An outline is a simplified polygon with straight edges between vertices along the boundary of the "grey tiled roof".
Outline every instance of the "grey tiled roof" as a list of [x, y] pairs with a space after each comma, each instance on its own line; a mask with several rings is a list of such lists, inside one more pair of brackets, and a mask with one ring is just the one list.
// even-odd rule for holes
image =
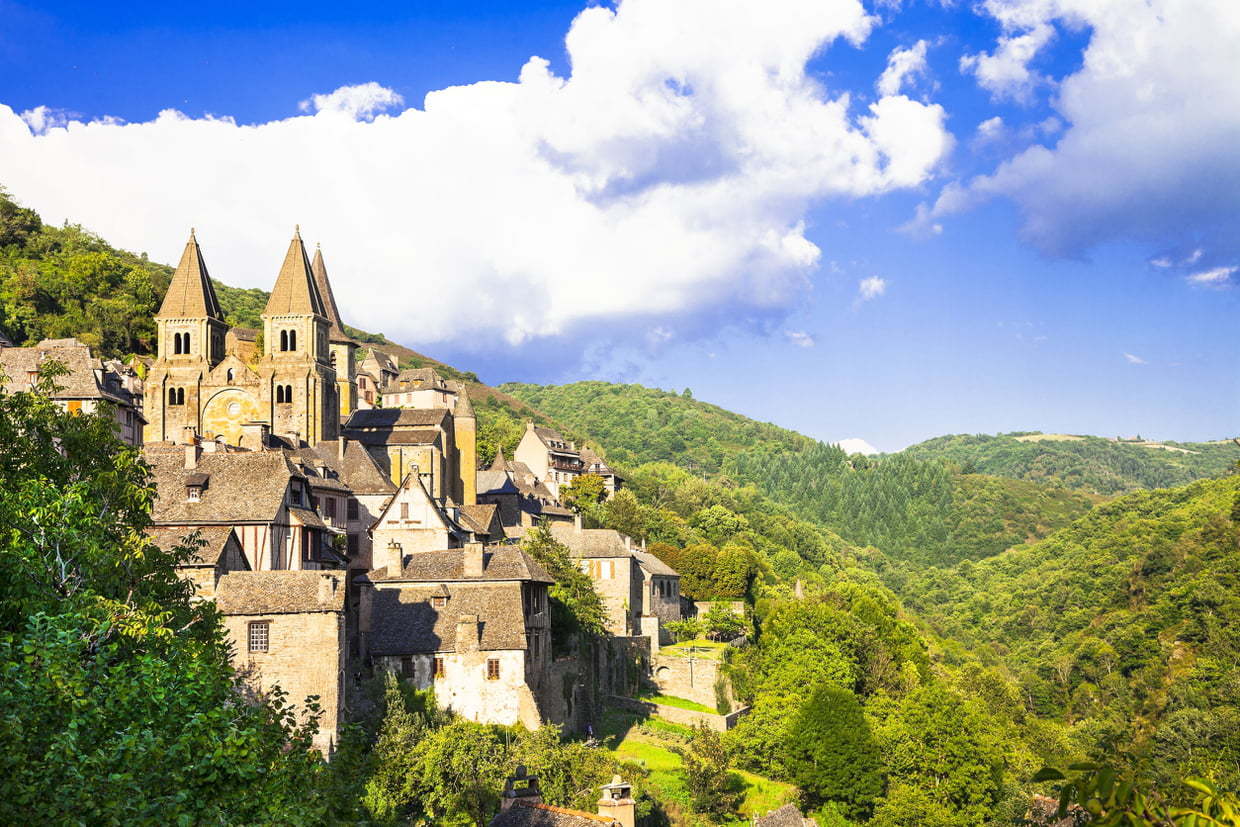
[[[278, 514], [291, 478], [303, 479], [289, 463], [282, 451], [221, 453], [201, 453], [196, 469], [184, 469], [185, 447], [163, 443], [152, 443], [144, 447], [145, 459], [152, 467], [157, 492], [151, 518], [157, 523], [185, 525], [199, 523], [226, 523], [270, 521]], [[199, 501], [189, 503], [186, 496], [187, 478], [194, 474], [208, 474], [208, 481]]]
[[[369, 576], [372, 581], [391, 580], [407, 580], [428, 582], [465, 580], [464, 571], [464, 549], [451, 549], [442, 551], [418, 552], [407, 555], [403, 570], [399, 576], [393, 576], [385, 569], [374, 570]], [[526, 580], [551, 584], [553, 580], [543, 567], [523, 550], [514, 546], [494, 546], [484, 551], [482, 580]]]
[[612, 818], [564, 808], [518, 800], [507, 809], [502, 811], [491, 820], [488, 827], [600, 827], [600, 825], [614, 825], [619, 823]]
[[491, 535], [493, 527], [492, 523], [495, 522], [495, 530], [501, 533], [496, 539], [502, 538], [502, 529], [496, 521], [498, 507], [493, 504], [477, 504], [475, 505], [462, 505], [459, 509], [462, 524], [476, 532]]
[[396, 487], [376, 462], [372, 455], [356, 440], [347, 440], [343, 461], [339, 457], [339, 447], [337, 442], [320, 442], [312, 449], [315, 456], [338, 474], [339, 478], [356, 494], [393, 493]]
[[229, 539], [233, 534], [233, 528], [229, 526], [204, 526], [196, 528], [188, 528], [180, 526], [155, 526], [147, 529], [146, 533], [157, 546], [166, 552], [184, 544], [184, 539], [196, 531], [200, 539], [205, 542], [189, 560], [186, 565], [214, 566], [218, 564], [220, 557], [224, 552]]
[[328, 334], [330, 342], [342, 342], [351, 343], [352, 339], [345, 333], [342, 320], [339, 313], [321, 252], [316, 245], [316, 250], [311, 267], [316, 285], [323, 303], [325, 313], [329, 324]]
[[371, 649], [375, 654], [390, 655], [455, 651], [457, 622], [462, 615], [477, 616], [480, 628], [480, 650], [517, 650], [527, 648], [520, 583], [474, 584], [450, 585], [446, 604], [440, 608], [431, 607], [430, 598], [442, 594], [437, 587], [412, 585], [395, 588], [376, 588], [372, 596], [373, 624], [371, 634]]
[[579, 529], [572, 523], [553, 523], [550, 527], [553, 537], [568, 547], [573, 558], [614, 557], [627, 557], [633, 552], [625, 543], [623, 535], [612, 529]]
[[754, 823], [755, 827], [812, 827], [818, 823], [813, 819], [804, 817], [796, 805], [790, 803], [770, 812], [765, 816], [755, 818]]
[[477, 472], [477, 493], [482, 494], [518, 494], [518, 489], [506, 471], [483, 470]]
[[[119, 377], [104, 372], [104, 364], [92, 355], [90, 348], [75, 339], [46, 339], [31, 347], [0, 349], [0, 372], [6, 377], [5, 386], [9, 392], [27, 391], [30, 387], [29, 374], [48, 361], [58, 362], [68, 370], [66, 374], [56, 377], [53, 382], [57, 389], [52, 396], [57, 399], [107, 399], [122, 403], [132, 403], [132, 396], [121, 389]], [[96, 370], [103, 373], [105, 385], [101, 386]], [[108, 375], [112, 376], [114, 387], [107, 387]]]
[[445, 421], [450, 413], [445, 409], [373, 408], [355, 410], [344, 425], [347, 430], [441, 427], [446, 427]]
[[648, 552], [635, 550], [631, 553], [642, 568], [652, 575], [672, 576], [679, 577], [678, 573], [664, 562], [654, 555]]
[[221, 577], [216, 587], [215, 598], [218, 609], [225, 615], [255, 615], [308, 612], [344, 612], [345, 582], [342, 576], [320, 571], [286, 571], [261, 571], [231, 572]]

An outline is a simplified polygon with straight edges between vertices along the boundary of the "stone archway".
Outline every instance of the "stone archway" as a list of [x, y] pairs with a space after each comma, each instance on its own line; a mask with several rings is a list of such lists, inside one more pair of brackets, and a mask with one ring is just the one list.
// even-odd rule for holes
[[202, 421], [202, 435], [209, 440], [221, 435], [230, 445], [239, 445], [242, 433], [242, 424], [262, 419], [262, 411], [258, 401], [248, 391], [238, 388], [227, 388], [213, 395], [203, 408]]

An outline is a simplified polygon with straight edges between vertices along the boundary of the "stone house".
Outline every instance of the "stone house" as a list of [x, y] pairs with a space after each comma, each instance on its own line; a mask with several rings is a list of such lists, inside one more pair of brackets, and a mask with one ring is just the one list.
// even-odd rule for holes
[[410, 472], [401, 485], [378, 513], [371, 528], [372, 547], [381, 550], [372, 558], [378, 561], [383, 549], [394, 543], [400, 546], [406, 554], [460, 547], [474, 539], [472, 531], [457, 521], [449, 511], [430, 495], [421, 477], [416, 473]]
[[333, 532], [314, 509], [310, 482], [285, 450], [233, 451], [220, 441], [199, 442], [191, 437], [187, 444], [149, 443], [144, 448], [145, 459], [152, 467], [156, 496], [152, 512], [153, 525], [158, 528], [172, 527], [189, 534], [193, 529], [224, 525], [232, 528], [245, 556], [249, 568], [255, 571], [337, 568], [345, 562], [343, 556], [336, 553], [328, 536]]
[[550, 657], [550, 616], [547, 589], [554, 582], [541, 566], [520, 549], [512, 546], [486, 547], [472, 543], [466, 548], [405, 554], [399, 546], [376, 547], [376, 568], [365, 581], [361, 612], [370, 621], [363, 633], [375, 665], [393, 671], [422, 689], [433, 687], [438, 704], [472, 720], [507, 725], [520, 723], [532, 729], [542, 722], [538, 700]]
[[399, 485], [410, 472], [416, 469], [430, 494], [437, 499], [450, 499], [459, 504], [474, 504], [476, 500], [476, 470], [472, 465], [476, 449], [475, 421], [472, 409], [466, 400], [457, 407], [465, 415], [459, 416], [447, 409], [413, 409], [381, 408], [358, 410], [344, 424], [344, 435], [362, 443], [386, 472], [395, 485]]
[[[232, 527], [225, 525], [207, 525], [186, 531], [183, 527], [165, 526], [148, 528], [147, 534], [158, 547], [165, 551], [184, 545], [196, 545], [196, 551], [177, 568], [178, 576], [194, 584], [196, 600], [214, 599], [217, 583], [228, 572], [249, 570], [248, 561]], [[197, 542], [186, 543], [191, 536], [195, 538]]]
[[[291, 241], [263, 314], [263, 353], [252, 362], [227, 349], [229, 329], [216, 296], [199, 246], [192, 232], [156, 319], [158, 328], [157, 357], [151, 364], [145, 381], [146, 442], [167, 441], [189, 428], [209, 439], [219, 438], [239, 446], [246, 423], [266, 422], [273, 433], [289, 438], [294, 444], [312, 444], [337, 438], [342, 391], [349, 400], [357, 396], [347, 385], [351, 380], [353, 344], [345, 335], [334, 301], [326, 303], [319, 285], [329, 286], [320, 255], [317, 277], [298, 232]], [[346, 365], [339, 377], [333, 363]]]
[[142, 386], [133, 369], [115, 360], [102, 361], [94, 357], [90, 348], [75, 338], [45, 339], [31, 347], [0, 347], [0, 381], [9, 393], [28, 391], [37, 379], [40, 366], [49, 361], [59, 362], [69, 372], [52, 380], [57, 388], [52, 397], [58, 407], [73, 413], [90, 413], [100, 410], [109, 410], [115, 420], [117, 437], [126, 444], [136, 447], [142, 444], [144, 425]]
[[571, 522], [574, 516], [572, 511], [562, 506], [553, 494], [530, 470], [524, 463], [506, 461], [500, 450], [488, 469], [477, 472], [478, 502], [496, 505], [499, 511], [501, 524], [508, 528], [533, 526], [540, 521], [557, 522]]
[[346, 579], [342, 573], [311, 571], [241, 571], [224, 574], [216, 585], [215, 599], [229, 637], [234, 643], [233, 663], [248, 685], [258, 692], [267, 692], [277, 685], [286, 693], [286, 702], [296, 705], [304, 719], [306, 697], [316, 695], [322, 712], [314, 744], [329, 757], [337, 741], [339, 724], [347, 715], [346, 690], [353, 623], [346, 609]]
[[528, 422], [526, 430], [514, 453], [515, 461], [524, 464], [537, 479], [545, 484], [555, 498], [559, 498], [560, 486], [569, 484], [578, 476], [589, 472], [603, 477], [605, 489], [610, 496], [623, 482], [598, 454], [586, 447], [579, 448], [556, 431]]
[[400, 374], [397, 364], [388, 354], [369, 347], [357, 367], [358, 401], [358, 409], [369, 409], [381, 405], [381, 389]]

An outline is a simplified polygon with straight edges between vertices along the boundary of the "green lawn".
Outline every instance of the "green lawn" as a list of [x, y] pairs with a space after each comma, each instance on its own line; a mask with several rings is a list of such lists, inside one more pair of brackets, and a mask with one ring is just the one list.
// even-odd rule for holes
[[679, 708], [692, 711], [703, 712], [711, 714], [717, 714], [717, 710], [713, 708], [694, 701], [674, 696], [658, 694], [660, 695], [645, 695], [641, 697], [641, 700], [663, 705]]
[[[613, 752], [620, 760], [639, 764], [650, 773], [646, 781], [652, 794], [668, 808], [677, 810], [688, 824], [711, 824], [705, 818], [689, 816], [689, 797], [680, 772], [682, 758], [672, 749], [676, 742], [636, 730], [640, 720], [632, 715], [608, 713], [601, 728], [602, 734], [615, 736]], [[740, 810], [740, 819], [724, 823], [731, 825], [748, 825], [754, 814], [763, 814], [795, 799], [796, 792], [793, 786], [744, 771], [733, 771], [744, 788], [745, 797]]]
[[729, 644], [701, 638], [690, 640], [659, 648], [659, 654], [664, 656], [687, 657], [693, 657], [703, 659], [720, 660]]

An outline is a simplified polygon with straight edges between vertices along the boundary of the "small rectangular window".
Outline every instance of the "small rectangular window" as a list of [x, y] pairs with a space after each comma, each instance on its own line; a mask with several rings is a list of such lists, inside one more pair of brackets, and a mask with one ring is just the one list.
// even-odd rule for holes
[[412, 656], [402, 656], [400, 661], [401, 667], [401, 675], [405, 678], [414, 678], [414, 666]]
[[447, 598], [443, 596], [433, 596], [431, 599], [431, 606], [438, 609], [446, 607]]
[[441, 678], [445, 676], [445, 665], [443, 657], [434, 657], [434, 676], [437, 678]]
[[335, 522], [337, 513], [336, 508], [336, 498], [326, 497], [324, 499], [324, 515], [333, 522]]
[[346, 511], [348, 520], [355, 520], [359, 519], [359, 504], [357, 500], [353, 499], [349, 499], [347, 502]]
[[348, 554], [352, 557], [356, 557], [359, 552], [359, 534], [352, 533], [347, 535], [347, 548]]
[[499, 679], [500, 675], [500, 663], [498, 659], [491, 658], [487, 660], [487, 680], [494, 681]]
[[400, 505], [400, 515], [402, 520], [409, 520], [409, 503], [403, 501]]
[[253, 622], [248, 625], [248, 650], [251, 652], [265, 652], [269, 651], [269, 633], [270, 621], [261, 621], [259, 622]]

